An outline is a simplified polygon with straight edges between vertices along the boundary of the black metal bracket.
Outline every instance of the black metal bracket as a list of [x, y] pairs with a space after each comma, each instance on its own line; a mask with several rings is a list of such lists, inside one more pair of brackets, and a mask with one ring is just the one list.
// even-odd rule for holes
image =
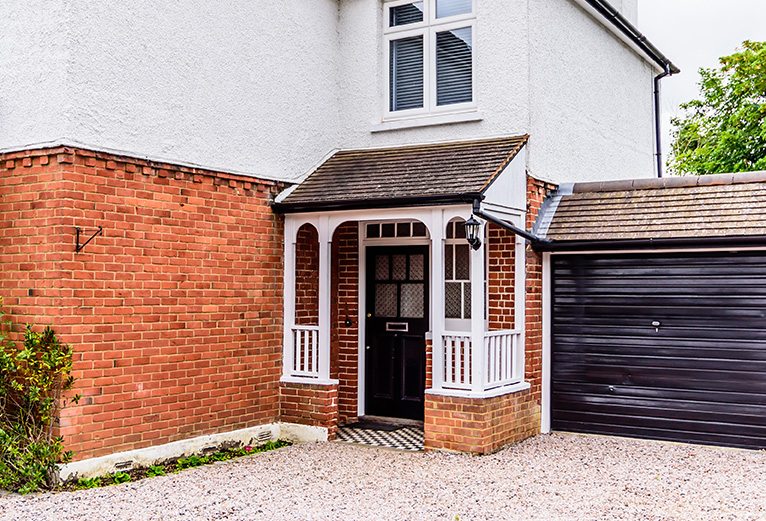
[[103, 227], [99, 226], [97, 231], [86, 241], [82, 244], [80, 244], [81, 228], [76, 226], [76, 253], [80, 252], [82, 249], [98, 235], [103, 235]]

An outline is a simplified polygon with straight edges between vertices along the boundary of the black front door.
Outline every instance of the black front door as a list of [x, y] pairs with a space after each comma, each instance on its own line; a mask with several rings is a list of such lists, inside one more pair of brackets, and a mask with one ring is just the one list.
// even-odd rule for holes
[[425, 361], [425, 335], [429, 325], [428, 246], [372, 247], [367, 248], [366, 355], [366, 413], [372, 415], [416, 419], [424, 419]]

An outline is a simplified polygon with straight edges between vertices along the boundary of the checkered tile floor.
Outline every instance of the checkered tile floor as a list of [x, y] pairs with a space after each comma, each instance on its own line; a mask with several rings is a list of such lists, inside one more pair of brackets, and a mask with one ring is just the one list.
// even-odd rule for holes
[[423, 451], [424, 445], [424, 433], [422, 429], [410, 427], [404, 427], [390, 432], [368, 429], [364, 429], [340, 427], [338, 433], [338, 441], [342, 442], [391, 448], [408, 451]]

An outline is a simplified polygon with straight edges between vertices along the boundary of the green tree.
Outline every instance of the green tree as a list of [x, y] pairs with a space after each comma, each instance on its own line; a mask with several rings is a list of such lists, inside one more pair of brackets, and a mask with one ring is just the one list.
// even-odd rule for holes
[[681, 105], [683, 115], [671, 120], [674, 127], [671, 155], [668, 165], [672, 173], [698, 175], [758, 170], [766, 170], [766, 42], [745, 41], [735, 54], [720, 58], [720, 68], [700, 69], [700, 98]]

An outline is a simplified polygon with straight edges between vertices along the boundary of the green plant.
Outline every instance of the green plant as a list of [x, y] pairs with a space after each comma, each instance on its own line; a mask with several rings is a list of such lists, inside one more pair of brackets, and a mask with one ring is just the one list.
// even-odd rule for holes
[[102, 486], [101, 477], [94, 477], [92, 478], [85, 478], [79, 479], [76, 488], [79, 490], [84, 489], [88, 489]]
[[186, 458], [182, 458], [178, 460], [176, 466], [178, 470], [200, 466], [209, 463], [209, 459], [206, 457], [201, 457], [197, 455], [193, 455]]
[[163, 467], [159, 465], [154, 465], [149, 467], [147, 471], [147, 477], [153, 477], [166, 475]]
[[681, 104], [682, 115], [671, 120], [674, 125], [672, 151], [669, 166], [674, 173], [695, 175], [736, 172], [766, 169], [766, 42], [745, 41], [737, 52], [730, 56], [720, 57], [720, 68], [700, 69], [700, 98]]
[[[72, 388], [75, 379], [70, 375], [72, 368], [72, 347], [61, 343], [51, 328], [47, 327], [41, 332], [35, 332], [31, 326], [26, 327], [23, 337], [23, 346], [18, 348], [12, 337], [13, 324], [4, 318], [5, 314], [0, 309], [0, 488], [27, 493], [43, 488], [52, 488], [57, 482], [57, 461], [70, 462], [73, 453], [64, 450], [63, 438], [53, 435], [60, 408], [67, 404], [62, 394]], [[70, 400], [76, 403], [80, 396], [75, 396]]]
[[131, 481], [130, 475], [124, 472], [118, 471], [108, 477], [112, 483], [109, 484], [119, 484]]

